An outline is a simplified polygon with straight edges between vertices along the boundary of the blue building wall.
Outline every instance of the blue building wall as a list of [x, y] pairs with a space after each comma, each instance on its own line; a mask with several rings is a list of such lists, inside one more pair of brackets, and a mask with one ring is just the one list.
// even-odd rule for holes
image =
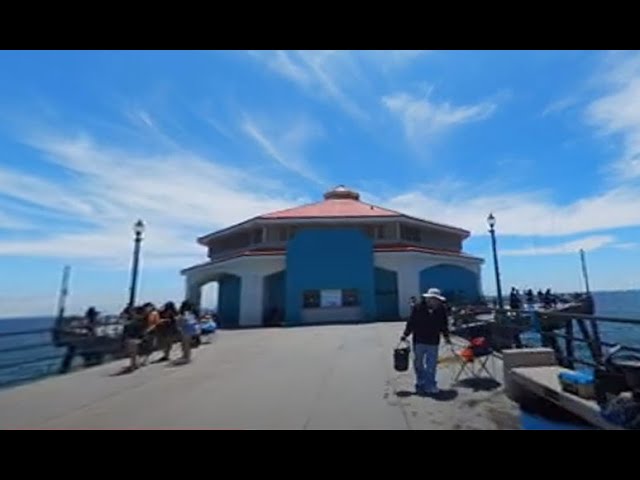
[[360, 300], [366, 320], [373, 320], [376, 316], [373, 256], [373, 242], [359, 230], [351, 229], [319, 229], [299, 232], [288, 242], [286, 261], [286, 324], [297, 324], [301, 322], [301, 311], [303, 304], [303, 294], [305, 290], [339, 289], [355, 289], [359, 291]]
[[439, 288], [450, 301], [472, 302], [478, 299], [480, 293], [478, 290], [478, 278], [475, 273], [465, 268], [452, 265], [441, 264], [425, 269], [420, 272], [420, 291], [424, 292], [429, 288]]
[[286, 298], [286, 272], [285, 270], [266, 276], [264, 280], [264, 317], [266, 321], [269, 314], [273, 308], [277, 308], [284, 319]]
[[375, 267], [375, 288], [376, 310], [376, 318], [380, 320], [389, 320], [399, 318], [398, 307], [397, 273], [393, 271]]
[[228, 274], [221, 277], [219, 281], [218, 302], [218, 313], [221, 322], [221, 326], [226, 327], [234, 327], [239, 325], [240, 309], [240, 301], [241, 277]]

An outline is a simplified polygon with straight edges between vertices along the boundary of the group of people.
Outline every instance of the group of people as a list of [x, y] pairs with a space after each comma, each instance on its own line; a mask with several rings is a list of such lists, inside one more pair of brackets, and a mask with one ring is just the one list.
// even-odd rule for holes
[[[178, 310], [173, 302], [167, 302], [162, 308], [158, 309], [150, 302], [140, 306], [125, 308], [121, 315], [127, 320], [123, 334], [126, 352], [130, 361], [127, 371], [133, 371], [146, 364], [154, 351], [159, 350], [162, 354], [158, 362], [168, 361], [174, 344], [180, 343], [182, 351], [182, 356], [177, 362], [188, 364], [191, 360], [191, 350], [200, 344], [200, 336], [202, 329], [198, 308], [193, 305], [188, 301], [184, 301]], [[206, 319], [204, 327], [212, 332], [215, 328], [215, 324], [212, 319]]]
[[[547, 308], [556, 306], [558, 302], [557, 296], [552, 293], [550, 288], [543, 292], [539, 289], [536, 296], [531, 288], [524, 291], [524, 304], [530, 307], [536, 303], [536, 298], [537, 296], [537, 302]], [[518, 310], [522, 309], [523, 303], [521, 294], [517, 288], [513, 287], [511, 289], [509, 305], [511, 310]]]

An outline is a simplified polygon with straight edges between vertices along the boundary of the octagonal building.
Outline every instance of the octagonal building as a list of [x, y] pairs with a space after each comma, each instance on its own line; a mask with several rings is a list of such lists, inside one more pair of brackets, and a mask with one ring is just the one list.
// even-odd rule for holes
[[391, 320], [408, 316], [410, 298], [436, 286], [450, 299], [467, 302], [474, 301], [481, 296], [481, 266], [484, 260], [463, 253], [463, 242], [471, 233], [463, 229], [425, 220], [362, 202], [358, 193], [342, 186], [325, 193], [323, 201], [258, 216], [216, 232], [198, 238], [198, 243], [208, 248], [208, 261], [182, 270], [186, 280], [186, 298], [199, 305], [202, 285], [218, 281], [218, 313], [223, 327], [256, 326], [278, 323], [293, 325], [309, 323]]

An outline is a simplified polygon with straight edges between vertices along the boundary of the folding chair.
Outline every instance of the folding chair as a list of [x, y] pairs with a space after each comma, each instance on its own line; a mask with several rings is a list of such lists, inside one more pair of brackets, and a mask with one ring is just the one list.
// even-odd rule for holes
[[460, 362], [460, 367], [453, 381], [455, 384], [463, 373], [467, 373], [471, 378], [482, 378], [483, 371], [493, 380], [497, 381], [494, 375], [487, 367], [488, 362], [493, 358], [493, 350], [485, 337], [472, 338], [468, 345], [460, 351], [456, 351], [453, 346], [451, 348], [454, 355]]

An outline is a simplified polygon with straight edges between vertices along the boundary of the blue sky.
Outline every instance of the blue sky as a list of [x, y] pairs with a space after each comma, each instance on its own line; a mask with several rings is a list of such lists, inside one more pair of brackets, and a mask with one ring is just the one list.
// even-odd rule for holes
[[485, 218], [491, 210], [496, 215], [503, 285], [575, 291], [581, 287], [578, 248], [587, 250], [593, 289], [637, 288], [640, 215], [640, 55], [636, 52], [329, 51], [115, 52], [4, 52], [0, 59], [0, 315], [47, 314], [54, 310], [62, 266], [72, 265], [71, 310], [82, 311], [89, 303], [109, 312], [121, 308], [127, 300], [132, 223], [140, 216], [148, 225], [143, 251], [140, 296], [158, 302], [183, 295], [181, 268], [204, 260], [206, 251], [195, 243], [195, 237], [254, 215], [318, 199], [329, 188], [342, 183], [359, 190], [366, 201], [472, 230], [465, 251], [486, 258], [482, 282], [487, 293], [495, 290]]

